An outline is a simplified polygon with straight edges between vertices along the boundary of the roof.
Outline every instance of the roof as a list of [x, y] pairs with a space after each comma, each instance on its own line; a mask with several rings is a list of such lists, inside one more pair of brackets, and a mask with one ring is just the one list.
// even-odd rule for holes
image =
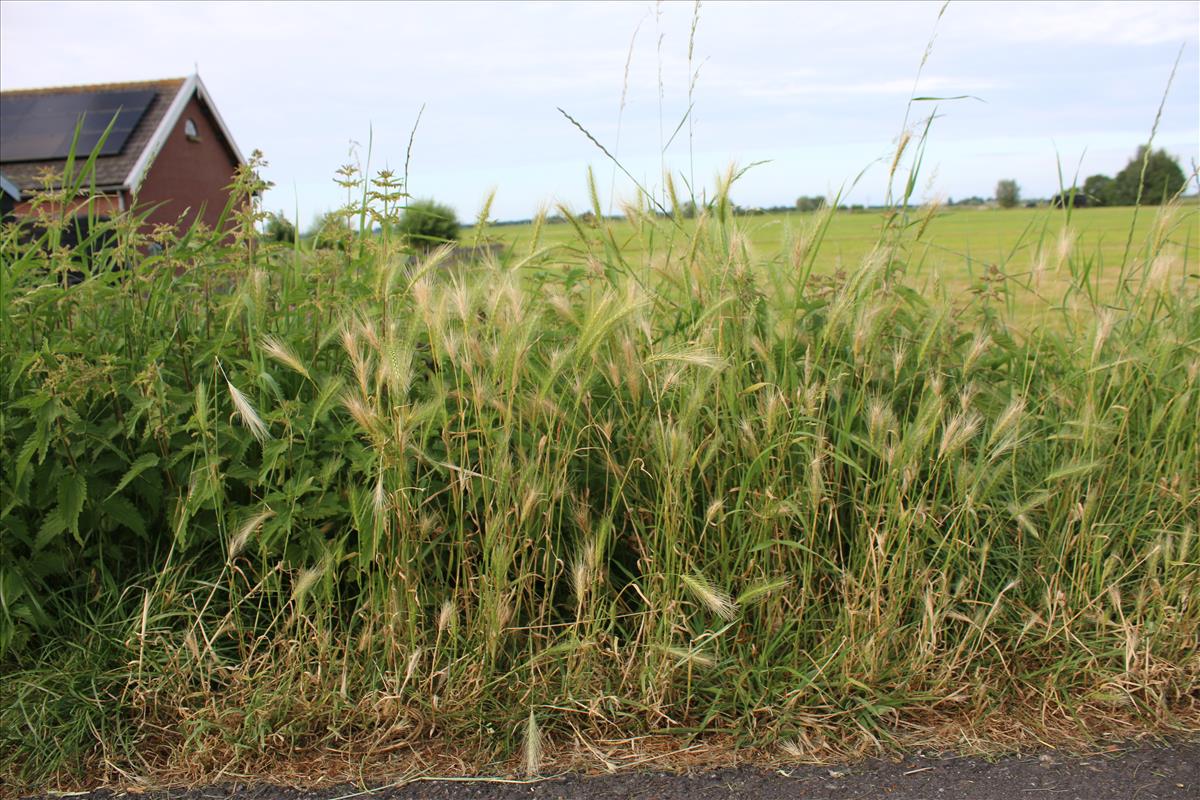
[[[198, 75], [188, 77], [134, 82], [26, 89], [0, 92], [0, 96], [6, 98], [42, 95], [81, 94], [119, 91], [148, 90], [156, 93], [141, 119], [131, 133], [125, 146], [118, 155], [98, 157], [95, 163], [95, 184], [98, 189], [125, 189], [136, 191], [149, 166], [175, 126], [192, 96], [198, 95], [207, 107], [239, 164], [244, 163], [243, 157]], [[66, 163], [65, 159], [44, 161], [0, 161], [4, 176], [27, 196], [42, 187], [41, 175], [47, 171], [61, 175]], [[62, 184], [53, 182], [54, 189]]]

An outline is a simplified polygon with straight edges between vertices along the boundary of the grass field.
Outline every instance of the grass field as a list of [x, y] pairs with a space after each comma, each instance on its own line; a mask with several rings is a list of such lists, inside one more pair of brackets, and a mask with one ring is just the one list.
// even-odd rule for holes
[[[1046, 212], [967, 212], [882, 226], [868, 215], [782, 219], [730, 217], [726, 193], [695, 222], [631, 211], [625, 223], [496, 230], [516, 240], [500, 257], [450, 270], [448, 248], [423, 253], [392, 233], [396, 207], [378, 207], [365, 185], [357, 218], [383, 220], [380, 235], [346, 235], [329, 250], [265, 246], [251, 202], [236, 215], [231, 236], [157, 234], [162, 254], [143, 257], [148, 241], [128, 214], [96, 225], [93, 236], [114, 241], [87, 273], [86, 252], [55, 246], [56, 224], [33, 245], [12, 225], [0, 231], [0, 764], [0, 782], [23, 788], [102, 782], [183, 782], [323, 774], [346, 779], [406, 770], [523, 773], [742, 756], [785, 762], [936, 745], [978, 750], [1200, 728], [1200, 326], [1195, 208], [1141, 209], [1128, 259], [1123, 257], [1130, 210], [1080, 212], [1066, 239]], [[1055, 325], [1030, 326], [1031, 291]], [[238, 185], [248, 198], [260, 184], [248, 169]]]
[[[909, 280], [935, 279], [957, 293], [980, 285], [980, 279], [992, 265], [1018, 280], [1031, 280], [1037, 272], [1046, 297], [1055, 298], [1071, 283], [1071, 277], [1063, 272], [1069, 262], [1062, 250], [1081, 253], [1094, 262], [1093, 274], [1109, 290], [1116, 281], [1132, 229], [1131, 253], [1136, 259], [1157, 242], [1168, 242], [1177, 261], [1177, 277], [1195, 269], [1200, 260], [1200, 208], [1194, 198], [1164, 217], [1155, 209], [1142, 209], [1136, 216], [1132, 207], [1075, 209], [1069, 216], [1061, 209], [937, 209], [927, 221], [924, 209], [913, 213], [918, 225], [927, 225], [908, 255]], [[886, 222], [883, 212], [837, 212], [831, 217], [813, 269], [819, 273], [854, 270], [878, 244]], [[751, 255], [756, 262], [777, 263], [787, 261], [797, 240], [823, 221], [822, 215], [812, 212], [739, 217], [737, 225], [745, 234]], [[609, 222], [622, 249], [635, 258], [645, 253], [646, 242], [632, 223]], [[491, 227], [487, 236], [519, 250], [531, 240], [532, 224]], [[569, 223], [546, 226], [539, 237], [545, 245], [569, 247], [579, 239]]]

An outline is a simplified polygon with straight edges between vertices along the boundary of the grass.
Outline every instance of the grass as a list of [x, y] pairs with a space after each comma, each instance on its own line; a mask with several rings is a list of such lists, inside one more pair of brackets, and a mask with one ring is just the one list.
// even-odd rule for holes
[[[633, 204], [624, 223], [532, 228], [504, 254], [467, 269], [443, 269], [445, 249], [417, 258], [392, 228], [397, 207], [360, 206], [358, 215], [382, 220], [381, 236], [346, 236], [335, 250], [272, 249], [259, 242], [253, 205], [231, 206], [232, 236], [156, 233], [164, 252], [146, 259], [136, 218], [96, 226], [119, 243], [90, 278], [71, 286], [74, 253], [25, 245], [12, 226], [3, 231], [0, 524], [0, 774], [10, 786], [214, 780], [320, 763], [340, 776], [397, 768], [395, 758], [435, 752], [430, 768], [542, 772], [558, 764], [611, 766], [628, 750], [669, 742], [803, 759], [937, 742], [970, 746], [1200, 727], [1200, 473], [1200, 319], [1193, 208], [1143, 210], [1130, 259], [1120, 264], [1108, 249], [1122, 211], [1078, 214], [1114, 226], [1045, 253], [1058, 285], [1043, 301], [1051, 325], [1029, 325], [1030, 278], [990, 269], [965, 291], [931, 292], [919, 266], [931, 256], [919, 224], [885, 226], [861, 252], [848, 234], [873, 230], [870, 218], [833, 216], [828, 226], [797, 224], [779, 253], [763, 242], [786, 224], [728, 215], [727, 182], [697, 221], [663, 217]], [[973, 215], [970, 227], [1019, 225], [1028, 213]], [[844, 230], [844, 273], [819, 268]], [[964, 214], [929, 223], [943, 244]], [[989, 237], [963, 234], [988, 254]]]
[[[200, 230], [146, 232], [132, 214], [92, 226], [92, 242], [64, 249], [60, 209], [86, 185], [91, 160], [42, 206], [40, 241], [9, 225], [0, 230], [0, 730], [0, 785], [19, 789], [257, 779], [361, 778], [418, 773], [514, 774], [745, 758], [786, 763], [924, 746], [979, 750], [1200, 730], [1200, 288], [1197, 208], [977, 211], [908, 208], [926, 139], [902, 134], [890, 176], [908, 185], [885, 213], [733, 217], [731, 170], [696, 219], [685, 219], [669, 175], [664, 198], [635, 197], [622, 220], [476, 229], [468, 243], [499, 237], [510, 246], [471, 265], [402, 236], [403, 179], [342, 169], [337, 180], [357, 202], [322, 233], [323, 248], [270, 246], [259, 237], [254, 162], [238, 176], [227, 237]], [[589, 174], [592, 215], [602, 209]]]
[[[1074, 209], [1069, 216], [1060, 209], [958, 209], [941, 207], [919, 210], [924, 231], [909, 253], [908, 278], [914, 282], [923, 278], [943, 284], [958, 295], [977, 287], [991, 266], [1018, 280], [1039, 273], [1044, 296], [1054, 301], [1070, 288], [1073, 277], [1061, 271], [1067, 260], [1058, 257], [1059, 247], [1068, 247], [1095, 261], [1092, 270], [1110, 290], [1125, 257], [1124, 248], [1130, 229], [1138, 242], [1154, 234], [1170, 240], [1191, 264], [1200, 256], [1200, 208], [1191, 197], [1170, 220], [1157, 219], [1152, 213], [1135, 216], [1133, 207]], [[839, 212], [831, 216], [813, 264], [814, 273], [825, 274], [854, 271], [877, 245], [888, 220], [885, 211]], [[786, 261], [798, 237], [825, 220], [819, 212], [748, 215], [739, 224], [755, 261]], [[531, 240], [533, 223], [489, 227], [487, 237], [519, 249]], [[629, 222], [610, 222], [616, 239], [629, 258], [644, 257], [643, 241]], [[539, 238], [544, 244], [570, 248], [578, 235], [568, 224], [543, 227]]]

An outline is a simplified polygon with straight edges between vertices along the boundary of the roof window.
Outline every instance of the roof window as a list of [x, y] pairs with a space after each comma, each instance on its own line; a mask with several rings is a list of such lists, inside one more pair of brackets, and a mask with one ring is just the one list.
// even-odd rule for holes
[[185, 120], [184, 128], [184, 132], [187, 139], [194, 142], [199, 141], [200, 138], [197, 127], [193, 119], [189, 118]]

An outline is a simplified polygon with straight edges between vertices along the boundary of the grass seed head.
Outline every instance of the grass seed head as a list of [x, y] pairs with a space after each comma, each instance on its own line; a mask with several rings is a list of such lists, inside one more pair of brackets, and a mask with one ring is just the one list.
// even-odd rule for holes
[[704, 521], [704, 525], [706, 528], [712, 525], [722, 513], [724, 506], [724, 499], [719, 497], [712, 500], [706, 510]]
[[871, 441], [878, 446], [884, 446], [888, 439], [898, 431], [898, 421], [889, 401], [878, 395], [872, 395], [867, 401], [867, 413], [868, 431]]
[[727, 621], [733, 620], [737, 613], [737, 605], [728, 593], [720, 589], [701, 573], [695, 572], [684, 574], [680, 576], [683, 583], [695, 599], [719, 617]]
[[989, 444], [993, 444], [1012, 429], [1019, 424], [1024, 416], [1026, 408], [1026, 399], [1019, 395], [1014, 397], [996, 419], [989, 437]]
[[530, 778], [535, 777], [539, 774], [541, 768], [543, 753], [542, 736], [532, 707], [529, 712], [524, 730], [523, 753], [523, 767], [525, 776]]
[[255, 438], [261, 443], [265, 442], [270, 436], [266, 425], [247, 398], [227, 379], [227, 387], [236, 413]]
[[262, 525], [268, 519], [274, 516], [274, 511], [268, 508], [252, 516], [244, 522], [230, 542], [227, 557], [229, 561], [234, 560], [242, 551], [250, 538]]
[[457, 607], [453, 600], [447, 599], [442, 603], [437, 616], [436, 625], [439, 633], [453, 632], [457, 626]]
[[352, 391], [345, 391], [341, 399], [343, 405], [363, 431], [375, 435], [382, 425], [381, 419], [369, 402]]
[[1092, 352], [1092, 359], [1093, 363], [1097, 360], [1104, 346], [1111, 334], [1116, 321], [1116, 313], [1111, 309], [1105, 308], [1098, 313]]
[[975, 436], [981, 425], [982, 419], [977, 413], [968, 411], [961, 411], [953, 416], [945, 426], [938, 450], [938, 458], [945, 458], [959, 451]]
[[976, 363], [987, 351], [991, 342], [991, 337], [986, 333], [981, 331], [976, 333], [969, 348], [963, 363], [963, 374], [969, 374]]
[[316, 583], [325, 573], [327, 565], [324, 561], [314, 566], [304, 569], [294, 583], [291, 598], [294, 606], [298, 606]]
[[677, 664], [685, 664], [702, 667], [711, 667], [716, 663], [713, 658], [699, 648], [688, 649], [675, 646], [664, 646], [659, 649], [668, 656], [676, 660]]
[[310, 378], [309, 371], [292, 349], [272, 336], [264, 336], [260, 341], [260, 347], [269, 357], [285, 365], [306, 378]]

